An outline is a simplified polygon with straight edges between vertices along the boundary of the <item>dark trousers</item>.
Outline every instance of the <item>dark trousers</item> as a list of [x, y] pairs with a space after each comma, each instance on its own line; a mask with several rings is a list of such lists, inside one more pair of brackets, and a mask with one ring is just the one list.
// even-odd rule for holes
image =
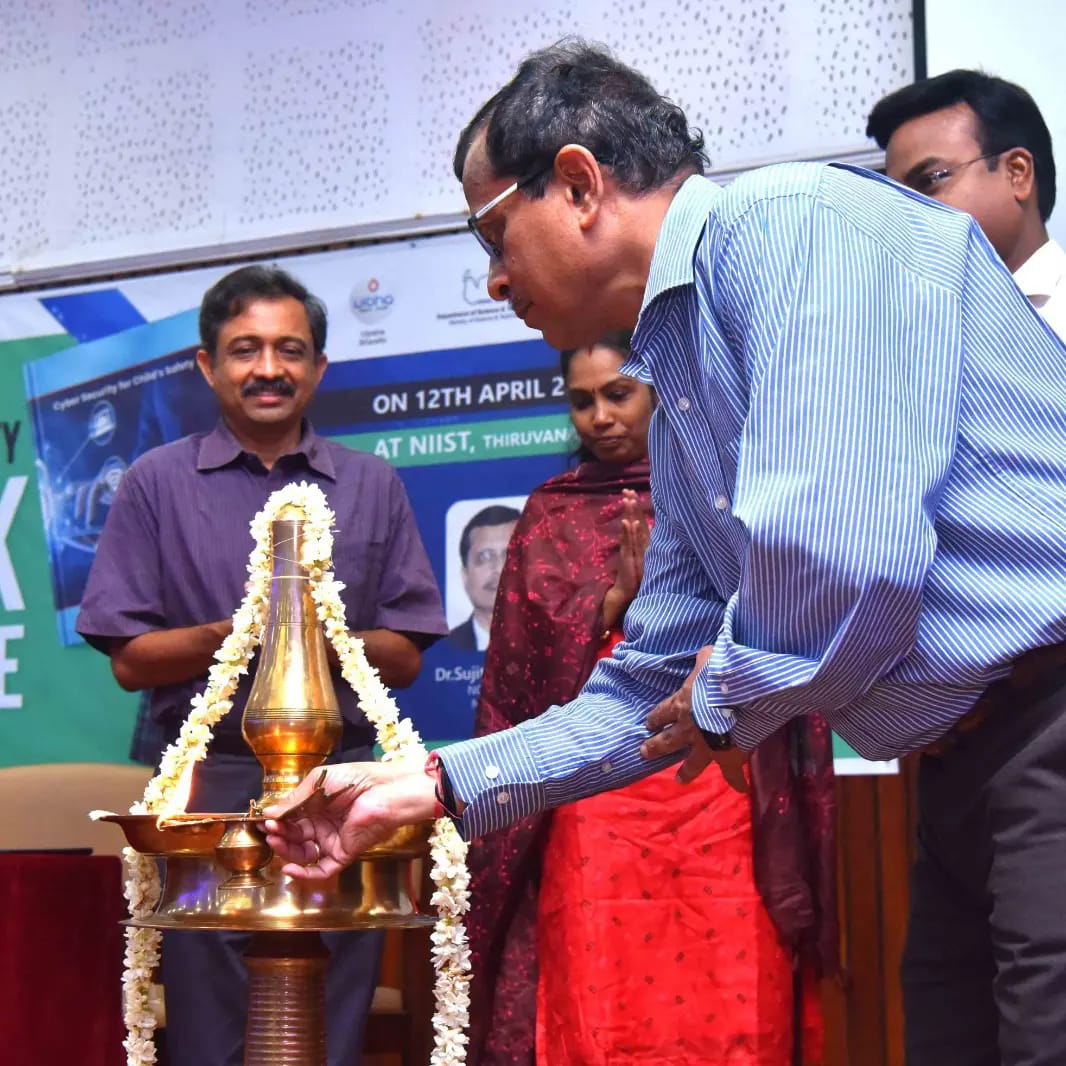
[[908, 1066], [1063, 1066], [1066, 1062], [1066, 671], [1059, 670], [1012, 698], [944, 755], [922, 757], [919, 772], [919, 835], [907, 942], [902, 969]]
[[[237, 932], [167, 931], [163, 938], [162, 967], [167, 1016], [166, 1037], [169, 1066], [242, 1066], [243, 1050], [247, 1008], [247, 974], [241, 958], [251, 935]], [[328, 1066], [357, 1066], [361, 1059], [366, 1019], [378, 976], [384, 934], [377, 932], [323, 933], [323, 939], [331, 954], [326, 984]], [[247, 809], [248, 800], [260, 794], [261, 772], [258, 762], [250, 756], [210, 755], [197, 769], [190, 811], [235, 811]], [[343, 751], [329, 761], [356, 761], [371, 758], [370, 748]]]

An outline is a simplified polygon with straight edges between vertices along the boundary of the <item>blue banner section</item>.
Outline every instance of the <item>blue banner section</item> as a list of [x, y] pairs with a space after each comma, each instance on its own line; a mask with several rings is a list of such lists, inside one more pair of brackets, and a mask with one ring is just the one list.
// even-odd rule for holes
[[[424, 652], [422, 673], [412, 687], [396, 694], [401, 709], [431, 745], [469, 737], [483, 672], [483, 651], [498, 577], [492, 573], [530, 490], [567, 467], [574, 442], [556, 351], [503, 320], [492, 306], [451, 306], [447, 256], [426, 271], [443, 282], [409, 312], [373, 329], [342, 300], [330, 302], [330, 350], [350, 357], [332, 361], [308, 413], [319, 432], [392, 463], [404, 483], [443, 599], [450, 633]], [[82, 643], [73, 629], [89, 568], [116, 489], [129, 465], [148, 449], [215, 425], [218, 405], [196, 366], [197, 310], [180, 310], [195, 289], [185, 276], [166, 301], [168, 279], [149, 279], [156, 288], [147, 304], [176, 312], [153, 323], [132, 322], [121, 302], [106, 297], [68, 304], [63, 316], [84, 343], [61, 349], [66, 337], [23, 343], [17, 364], [9, 366], [14, 396], [21, 376], [27, 391], [26, 414], [9, 415], [3, 425], [9, 459], [32, 438], [32, 461], [15, 468], [19, 478], [37, 478], [42, 512], [23, 507], [32, 523], [11, 553], [28, 588], [25, 607], [40, 617], [36, 631], [14, 613], [5, 640], [20, 641], [18, 678], [10, 670], [0, 691], [40, 716], [41, 729], [12, 733], [5, 758], [12, 763], [50, 758], [122, 758], [129, 746], [121, 719], [102, 740], [101, 708], [112, 714], [122, 699], [102, 658], [83, 647], [58, 651], [54, 637], [39, 635], [54, 625], [62, 645]], [[837, 758], [840, 772], [895, 772], [895, 764], [871, 765], [854, 758]], [[334, 254], [323, 258], [316, 288], [328, 291], [343, 262]], [[53, 735], [57, 692], [65, 714], [59, 746]], [[43, 521], [49, 568], [41, 566], [39, 522]], [[73, 695], [64, 689], [66, 672], [78, 675], [79, 686]], [[440, 242], [427, 242], [419, 257], [440, 250]], [[386, 354], [376, 343], [379, 332], [390, 347]]]
[[557, 353], [540, 340], [426, 352], [331, 364], [309, 412], [317, 429], [344, 442], [376, 453], [396, 465], [409, 495], [426, 551], [440, 586], [452, 634], [424, 652], [422, 672], [413, 687], [398, 695], [399, 703], [425, 739], [435, 742], [470, 737], [484, 656], [465, 639], [476, 602], [486, 591], [472, 582], [460, 554], [463, 528], [488, 508], [504, 506], [517, 513], [530, 489], [565, 469], [570, 436]]
[[522, 409], [565, 410], [563, 382], [556, 353], [541, 340], [478, 347], [425, 353], [331, 364], [311, 410], [316, 427], [328, 433], [349, 433], [372, 429], [383, 431], [403, 428], [418, 423], [448, 425], [475, 419], [505, 419]]
[[81, 343], [112, 335], [145, 323], [144, 317], [122, 292], [116, 289], [100, 289], [84, 292], [68, 293], [42, 297], [40, 302], [53, 316], [65, 331]]
[[56, 618], [57, 628], [60, 640], [64, 645], [71, 646], [84, 642], [80, 635], [76, 632], [75, 625], [80, 606], [76, 605], [71, 607], [56, 610]]

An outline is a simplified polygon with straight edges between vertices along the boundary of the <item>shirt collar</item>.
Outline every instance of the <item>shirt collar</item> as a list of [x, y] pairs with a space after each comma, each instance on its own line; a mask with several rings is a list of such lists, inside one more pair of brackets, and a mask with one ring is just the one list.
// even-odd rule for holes
[[[228, 465], [245, 451], [224, 421], [220, 419], [216, 427], [201, 440], [198, 454], [197, 469], [203, 471], [218, 469]], [[302, 455], [312, 470], [332, 480], [336, 478], [335, 466], [325, 441], [317, 435], [309, 421], [305, 419], [302, 424], [302, 434], [298, 446], [287, 454]]]
[[634, 339], [633, 354], [620, 369], [621, 373], [649, 382], [650, 376], [644, 360], [638, 351], [642, 324], [646, 309], [661, 295], [669, 290], [692, 284], [694, 280], [694, 254], [712, 208], [722, 189], [702, 175], [692, 175], [682, 183], [669, 206], [657, 237]]
[[1050, 239], [1030, 256], [1014, 274], [1014, 279], [1028, 298], [1049, 297], [1066, 273], [1066, 253], [1055, 240]]

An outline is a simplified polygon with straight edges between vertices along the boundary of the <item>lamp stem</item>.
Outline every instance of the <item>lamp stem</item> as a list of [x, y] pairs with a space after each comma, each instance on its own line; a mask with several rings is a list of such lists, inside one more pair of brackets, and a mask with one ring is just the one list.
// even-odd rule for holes
[[326, 1066], [325, 976], [330, 954], [318, 932], [257, 932], [243, 958], [249, 973], [249, 997], [244, 1066]]

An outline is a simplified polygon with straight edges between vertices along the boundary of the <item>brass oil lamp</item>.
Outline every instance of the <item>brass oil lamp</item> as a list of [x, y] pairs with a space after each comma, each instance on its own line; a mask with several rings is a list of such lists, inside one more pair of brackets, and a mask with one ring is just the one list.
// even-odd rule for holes
[[151, 916], [128, 923], [160, 929], [234, 929], [255, 933], [245, 959], [249, 974], [249, 1005], [244, 1066], [326, 1066], [324, 980], [329, 957], [319, 932], [428, 925], [435, 919], [420, 906], [432, 822], [404, 828], [362, 855], [360, 860], [325, 881], [296, 881], [286, 878], [265, 839], [261, 808], [287, 793], [327, 758], [341, 736], [342, 723], [329, 669], [325, 639], [310, 592], [310, 583], [300, 564], [304, 520], [299, 508], [287, 507], [272, 524], [273, 567], [269, 607], [257, 670], [242, 718], [243, 735], [264, 768], [262, 797], [245, 812], [172, 815], [160, 821], [157, 814], [104, 816], [121, 827], [131, 848], [160, 861], [163, 891]]

